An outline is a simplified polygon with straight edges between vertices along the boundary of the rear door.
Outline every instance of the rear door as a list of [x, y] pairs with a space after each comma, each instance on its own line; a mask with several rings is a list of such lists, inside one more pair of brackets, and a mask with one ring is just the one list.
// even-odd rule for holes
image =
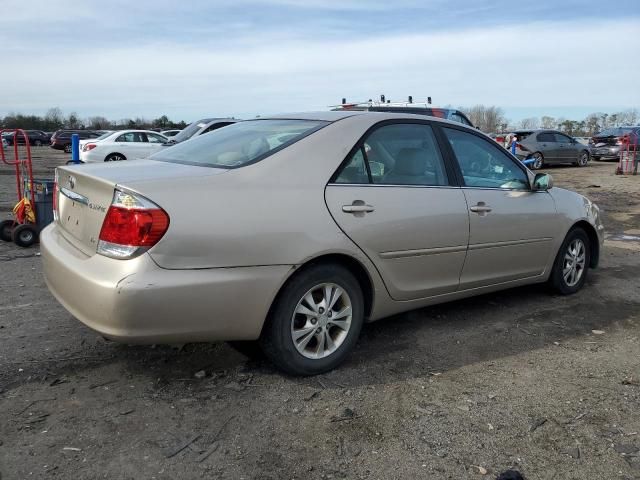
[[560, 231], [554, 200], [547, 191], [531, 191], [525, 168], [490, 140], [469, 131], [448, 127], [442, 129], [451, 148], [450, 152], [457, 161], [464, 186], [463, 190], [470, 212], [470, 233], [469, 246], [460, 282], [460, 289], [469, 289], [533, 277], [543, 274], [553, 252], [554, 237]]
[[469, 230], [469, 216], [464, 195], [459, 187], [455, 186], [453, 171], [445, 164], [430, 123], [425, 121], [401, 122], [394, 121], [380, 123], [356, 145], [327, 187], [325, 192], [327, 205], [333, 217], [342, 230], [358, 245], [377, 267], [392, 298], [399, 300], [409, 300], [453, 292], [457, 289], [466, 253]]

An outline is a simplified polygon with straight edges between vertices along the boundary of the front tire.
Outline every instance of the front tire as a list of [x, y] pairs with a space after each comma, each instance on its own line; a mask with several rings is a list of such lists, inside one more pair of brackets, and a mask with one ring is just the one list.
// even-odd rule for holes
[[573, 294], [580, 290], [585, 283], [590, 263], [590, 244], [588, 236], [584, 230], [580, 228], [575, 228], [568, 233], [556, 257], [549, 281], [550, 285], [558, 292], [563, 295], [568, 295]]
[[313, 266], [301, 271], [294, 276], [280, 293], [272, 309], [260, 339], [260, 345], [266, 356], [278, 367], [288, 373], [295, 375], [316, 375], [333, 369], [343, 362], [356, 343], [364, 320], [364, 301], [361, 288], [357, 280], [350, 271], [340, 265], [323, 264]]
[[579, 155], [576, 164], [579, 167], [584, 167], [588, 165], [589, 157], [589, 153], [586, 151], [582, 151]]
[[64, 145], [64, 152], [67, 153], [71, 153], [72, 148], [71, 145], [72, 144], [68, 144]]
[[533, 157], [534, 161], [531, 165], [533, 170], [537, 170], [543, 167], [544, 163], [544, 157], [541, 152], [537, 152], [533, 154]]

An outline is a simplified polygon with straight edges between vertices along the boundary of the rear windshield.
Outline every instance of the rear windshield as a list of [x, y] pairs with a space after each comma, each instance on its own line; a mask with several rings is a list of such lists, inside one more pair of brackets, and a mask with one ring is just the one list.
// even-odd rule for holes
[[239, 122], [195, 138], [160, 151], [149, 158], [155, 160], [192, 165], [222, 168], [236, 168], [256, 162], [285, 147], [328, 124], [328, 122], [309, 120], [275, 119], [273, 120], [255, 120]]
[[207, 126], [212, 120], [210, 119], [204, 119], [192, 123], [185, 128], [171, 139], [177, 142], [181, 142], [187, 140], [197, 133], [201, 129]]
[[518, 141], [522, 141], [529, 137], [533, 132], [531, 131], [516, 131], [518, 132], [514, 132], [513, 135], [516, 135]]
[[615, 127], [616, 128], [612, 128], [606, 129], [595, 135], [599, 137], [616, 136], [621, 136], [632, 133], [633, 132], [633, 128], [629, 128]]

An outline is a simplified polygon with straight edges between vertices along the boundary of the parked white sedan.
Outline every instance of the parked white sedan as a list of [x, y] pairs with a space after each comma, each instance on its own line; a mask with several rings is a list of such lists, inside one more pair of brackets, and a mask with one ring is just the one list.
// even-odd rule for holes
[[141, 130], [126, 130], [114, 132], [105, 138], [99, 141], [86, 143], [81, 147], [80, 158], [81, 162], [86, 163], [92, 163], [139, 159], [145, 158], [149, 156], [162, 148], [162, 144], [168, 141], [167, 137], [157, 132]]

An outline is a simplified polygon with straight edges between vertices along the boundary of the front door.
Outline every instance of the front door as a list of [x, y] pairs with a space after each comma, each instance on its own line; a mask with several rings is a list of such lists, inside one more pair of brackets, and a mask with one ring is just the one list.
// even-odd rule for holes
[[126, 157], [127, 160], [133, 160], [147, 157], [147, 152], [148, 146], [144, 132], [138, 132], [134, 131], [124, 133], [117, 137], [115, 142], [118, 152]]
[[552, 163], [558, 161], [560, 158], [559, 144], [556, 141], [555, 135], [551, 132], [542, 132], [537, 134], [536, 138], [537, 142], [537, 148], [543, 155], [545, 162]]
[[409, 300], [453, 292], [457, 289], [466, 254], [469, 230], [469, 215], [464, 195], [461, 189], [452, 185], [431, 127], [426, 121], [413, 123], [384, 123], [363, 139], [326, 188], [326, 202], [333, 217], [342, 230], [355, 242], [377, 267], [392, 298], [399, 300]]
[[460, 282], [461, 290], [502, 283], [542, 275], [553, 253], [552, 247], [559, 228], [554, 200], [547, 191], [531, 191], [527, 173], [520, 163], [514, 160], [493, 142], [474, 133], [453, 128], [444, 128], [445, 135], [449, 141], [460, 169], [464, 184], [463, 189], [470, 212], [470, 232], [469, 247]]
[[554, 133], [558, 146], [559, 160], [563, 162], [575, 162], [578, 158], [578, 153], [576, 150], [574, 142], [571, 138], [565, 135], [558, 133]]

